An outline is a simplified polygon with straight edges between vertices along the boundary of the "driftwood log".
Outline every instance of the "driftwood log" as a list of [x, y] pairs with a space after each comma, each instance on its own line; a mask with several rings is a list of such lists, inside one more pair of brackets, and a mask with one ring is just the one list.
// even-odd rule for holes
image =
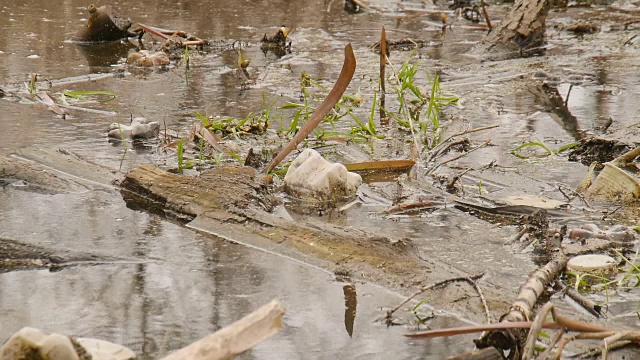
[[238, 355], [274, 335], [282, 327], [282, 321], [285, 311], [277, 300], [273, 300], [269, 303], [264, 305], [255, 311], [234, 323], [181, 349], [174, 352], [163, 358], [163, 360], [217, 360], [230, 359]]
[[481, 47], [485, 50], [500, 53], [499, 57], [509, 58], [513, 57], [534, 55], [539, 53], [544, 42], [544, 37], [546, 25], [546, 19], [550, 6], [549, 0], [518, 0], [513, 6], [507, 16], [482, 42]]
[[[533, 273], [521, 289], [519, 294], [511, 307], [509, 312], [502, 316], [500, 322], [512, 322], [531, 321], [534, 316], [534, 308], [540, 297], [553, 280], [565, 269], [568, 260], [566, 256], [563, 252], [558, 252], [556, 256], [544, 266]], [[487, 333], [475, 343], [479, 347], [492, 346], [502, 350], [509, 350], [519, 355], [526, 336], [526, 331], [515, 329], [504, 329], [506, 330], [492, 331]]]
[[243, 239], [260, 238], [255, 240], [269, 245], [286, 243], [306, 256], [311, 255], [337, 265], [354, 263], [380, 274], [387, 272], [402, 276], [408, 275], [407, 281], [415, 281], [412, 275], [422, 275], [428, 272], [424, 263], [420, 263], [416, 256], [407, 251], [409, 246], [406, 242], [394, 242], [389, 239], [331, 225], [308, 225], [287, 220], [269, 213], [274, 204], [273, 198], [254, 169], [247, 167], [231, 167], [208, 170], [197, 176], [181, 176], [164, 171], [151, 165], [141, 165], [128, 173], [121, 184], [121, 192], [129, 207], [141, 209], [183, 221], [197, 220], [191, 222], [193, 229], [205, 226], [224, 237], [232, 238], [231, 234], [242, 235]]
[[[440, 262], [420, 260], [410, 241], [405, 239], [391, 239], [356, 229], [324, 223], [295, 221], [277, 216], [267, 211], [274, 205], [273, 196], [269, 194], [262, 177], [253, 168], [243, 167], [218, 168], [206, 171], [197, 176], [181, 176], [164, 171], [151, 165], [141, 165], [128, 173], [121, 184], [121, 192], [129, 207], [157, 213], [181, 221], [189, 221], [188, 227], [234, 241], [238, 241], [265, 249], [275, 249], [280, 253], [332, 271], [344, 272], [392, 288], [412, 287], [423, 283], [440, 281], [452, 277], [470, 275]], [[493, 300], [502, 298], [504, 294], [496, 288], [485, 284], [484, 295]], [[493, 302], [495, 310], [506, 309], [509, 304], [498, 300]], [[434, 299], [433, 306], [451, 306], [445, 299]]]

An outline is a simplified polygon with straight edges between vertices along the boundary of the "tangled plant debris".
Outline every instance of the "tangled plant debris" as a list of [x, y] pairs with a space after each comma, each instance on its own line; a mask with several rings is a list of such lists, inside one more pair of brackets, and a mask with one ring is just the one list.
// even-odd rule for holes
[[[416, 60], [418, 48], [431, 46], [432, 39], [388, 41], [384, 27], [375, 51], [379, 52], [379, 74], [363, 74], [373, 80], [352, 95], [347, 91], [355, 71], [355, 56], [351, 44], [346, 46], [343, 68], [332, 90], [301, 70], [299, 101], [276, 101], [263, 90], [262, 108], [242, 117], [196, 113], [185, 137], [164, 134], [161, 149], [175, 151], [176, 172], [200, 175], [178, 176], [150, 166], [133, 169], [122, 186], [128, 203], [145, 202], [143, 207], [188, 220], [201, 217], [225, 228], [241, 229], [279, 244], [285, 243], [334, 263], [365, 264], [374, 268], [357, 268], [365, 275], [391, 272], [408, 280], [400, 285], [419, 288], [413, 296], [386, 313], [387, 322], [395, 325], [393, 315], [418, 296], [461, 281], [469, 285], [464, 300], [479, 300], [490, 324], [500, 311], [500, 322], [476, 327], [407, 334], [415, 338], [485, 331], [476, 346], [492, 348], [493, 357], [507, 352], [511, 358], [562, 357], [567, 345], [578, 339], [604, 339], [603, 357], [615, 347], [639, 343], [637, 332], [593, 324], [565, 315], [547, 301], [553, 288], [552, 302], [567, 295], [596, 317], [606, 316], [606, 301], [593, 302], [589, 292], [635, 289], [640, 282], [635, 245], [634, 219], [616, 215], [632, 213], [639, 197], [637, 158], [637, 144], [595, 138], [579, 127], [582, 121], [569, 103], [573, 82], [565, 92], [559, 85], [539, 84], [541, 77], [531, 76], [535, 84], [525, 90], [571, 139], [516, 134], [503, 155], [490, 151], [498, 123], [450, 130], [450, 112], [460, 111], [461, 97], [448, 92], [453, 72], [438, 64], [438, 70], [423, 71], [434, 63]], [[415, 239], [348, 235], [349, 229], [331, 230], [292, 225], [268, 212], [276, 206], [281, 183], [263, 175], [283, 175], [288, 165], [279, 165], [304, 148], [325, 150], [324, 156], [341, 158], [342, 143], [359, 151], [357, 159], [381, 158], [384, 160], [346, 163], [347, 171], [410, 173], [381, 182], [385, 185], [362, 186], [353, 203], [336, 210], [337, 214], [358, 206], [378, 208], [365, 214], [376, 221], [392, 219], [405, 227], [407, 219], [437, 227], [453, 211], [463, 210], [467, 216], [456, 226], [472, 234], [479, 219], [488, 221], [513, 241], [499, 245], [512, 251], [514, 257], [529, 258], [541, 267], [526, 280], [513, 301], [504, 288], [487, 300], [484, 292], [493, 285], [482, 274], [434, 280], [423, 275], [431, 272], [429, 260], [414, 243]], [[118, 29], [113, 37], [151, 36], [160, 41], [152, 50], [133, 51], [127, 61], [136, 66], [184, 66], [186, 83], [199, 58], [193, 54], [215, 45], [187, 33], [139, 24], [140, 31], [130, 32], [131, 22], [118, 16], [109, 8], [89, 7], [89, 22], [108, 21]], [[518, 1], [507, 16], [477, 47], [491, 52], [507, 50], [509, 58], [544, 53], [548, 2]], [[537, 191], [535, 200], [511, 204], [502, 186], [515, 193], [521, 190], [518, 183], [530, 180], [531, 174], [509, 174], [512, 170], [564, 161], [566, 151], [594, 163], [578, 188], [546, 181]], [[66, 119], [70, 110], [82, 110], [77, 105], [116, 98], [112, 92], [51, 92], [34, 73], [19, 90], [1, 89], [3, 96], [45, 104], [55, 115]], [[161, 135], [159, 123], [135, 118], [129, 125], [115, 123], [109, 128], [108, 137], [121, 140], [126, 154], [128, 140]], [[615, 262], [615, 274], [582, 273], [567, 265], [571, 257], [586, 254], [606, 255]], [[231, 45], [233, 69], [244, 75], [239, 91], [245, 91], [262, 80], [250, 71], [251, 61], [243, 50]], [[281, 56], [291, 53], [290, 30], [282, 26], [273, 37], [263, 36], [261, 50]], [[469, 21], [484, 21], [492, 28], [484, 0], [478, 5], [461, 2], [453, 3]], [[408, 306], [419, 326], [428, 325], [434, 314], [424, 310], [427, 298]], [[505, 76], [526, 79], [542, 61], [531, 60]], [[578, 23], [553, 29], [583, 34], [597, 34], [601, 28]], [[491, 108], [504, 99], [479, 97], [493, 121], [504, 110]], [[389, 51], [404, 47], [413, 49], [397, 67], [389, 60]], [[491, 79], [480, 79], [478, 89], [461, 89], [468, 95], [496, 87]], [[603, 202], [632, 205], [599, 215]], [[467, 166], [464, 162], [474, 152], [488, 165]], [[617, 126], [612, 118], [597, 131], [602, 136]], [[349, 336], [353, 334], [354, 309], [350, 309]], [[355, 298], [355, 288], [345, 287], [345, 297]], [[442, 38], [451, 24], [442, 16]], [[512, 303], [507, 309], [498, 307], [496, 298]], [[103, 39], [87, 34], [84, 41], [99, 41]], [[479, 66], [502, 68], [500, 64], [488, 62]], [[224, 166], [244, 164], [259, 170]], [[357, 11], [362, 10], [360, 2], [349, 2]], [[511, 176], [506, 185], [499, 176]], [[463, 264], [456, 256], [447, 261]], [[377, 69], [378, 54], [371, 54]], [[385, 200], [371, 205], [376, 196]], [[110, 115], [105, 110], [84, 109]], [[220, 203], [219, 193], [229, 198]], [[542, 329], [556, 332], [541, 334]]]

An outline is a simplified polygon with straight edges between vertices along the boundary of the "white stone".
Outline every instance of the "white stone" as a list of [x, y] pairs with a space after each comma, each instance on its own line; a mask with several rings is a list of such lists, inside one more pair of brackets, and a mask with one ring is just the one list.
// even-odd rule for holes
[[582, 255], [571, 258], [568, 262], [567, 269], [573, 271], [589, 273], [608, 273], [616, 270], [616, 262], [614, 258], [606, 255], [592, 254], [588, 255]]
[[116, 139], [120, 139], [123, 137], [129, 140], [150, 138], [158, 135], [159, 133], [160, 126], [158, 122], [150, 122], [146, 119], [142, 117], [137, 117], [132, 120], [130, 125], [115, 123], [111, 124], [108, 129], [108, 137]]
[[362, 184], [362, 179], [360, 175], [354, 173], [348, 172], [345, 166], [341, 164], [328, 162], [317, 151], [310, 149], [306, 149], [292, 162], [284, 178], [285, 186], [285, 191], [292, 196], [304, 201], [338, 202], [346, 200], [355, 195], [357, 188]]

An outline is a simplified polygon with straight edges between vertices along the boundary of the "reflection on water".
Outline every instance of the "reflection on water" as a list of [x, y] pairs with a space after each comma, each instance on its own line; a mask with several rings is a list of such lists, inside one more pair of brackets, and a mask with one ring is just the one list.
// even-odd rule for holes
[[348, 284], [343, 286], [344, 295], [345, 299], [345, 312], [344, 321], [346, 330], [350, 337], [353, 337], [354, 322], [355, 322], [357, 306], [357, 296], [356, 287], [352, 284]]
[[109, 72], [110, 66], [118, 63], [123, 58], [127, 57], [129, 50], [135, 49], [135, 46], [131, 43], [127, 41], [119, 41], [115, 42], [111, 42], [98, 44], [84, 44], [78, 43], [74, 44], [79, 52], [83, 55], [87, 62], [92, 73]]
[[[275, 297], [281, 300], [287, 312], [282, 330], [273, 338], [242, 356], [248, 359], [316, 358], [334, 354], [350, 357], [390, 354], [416, 357], [439, 346], [438, 341], [413, 344], [401, 336], [404, 328], [388, 328], [372, 324], [381, 306], [399, 302], [398, 296], [365, 284], [357, 284], [358, 292], [348, 291], [324, 272], [262, 252], [203, 236], [147, 214], [127, 209], [116, 191], [95, 191], [83, 194], [38, 195], [7, 189], [0, 191], [0, 236], [56, 249], [91, 252], [144, 262], [68, 268], [58, 272], [28, 271], [0, 274], [0, 342], [22, 326], [35, 326], [44, 330], [105, 339], [126, 345], [147, 358], [155, 358], [229, 324]], [[46, 147], [59, 146], [116, 169], [124, 150], [108, 143], [104, 132], [112, 121], [126, 122], [132, 114], [156, 120], [171, 128], [185, 128], [196, 110], [214, 115], [244, 116], [262, 103], [262, 89], [243, 90], [226, 69], [235, 68], [236, 53], [202, 55], [190, 71], [188, 82], [183, 68], [163, 72], [149, 71], [68, 87], [73, 90], [107, 90], [118, 94], [117, 99], [106, 104], [93, 103], [85, 106], [118, 112], [116, 117], [73, 110], [66, 120], [57, 118], [43, 106], [0, 101], [0, 149], [3, 153], [27, 146]], [[338, 11], [326, 13], [327, 1], [306, 1], [304, 5], [288, 1], [263, 1], [240, 3], [232, 1], [205, 1], [173, 2], [142, 0], [134, 4], [116, 1], [112, 5], [134, 21], [192, 32], [205, 39], [237, 39], [250, 41], [245, 55], [253, 59], [252, 66], [264, 69], [279, 58], [261, 52], [257, 43], [264, 33], [272, 33], [282, 24], [299, 27], [299, 34], [310, 34], [293, 45], [326, 57], [342, 42], [355, 40], [350, 32], [336, 33], [353, 28], [382, 24], [379, 15], [368, 14], [355, 18]], [[132, 46], [127, 42], [88, 46], [67, 42], [87, 17], [85, 1], [73, 0], [56, 3], [39, 0], [4, 0], [0, 12], [7, 22], [0, 22], [0, 80], [4, 83], [24, 82], [34, 72], [43, 80], [113, 71]], [[266, 72], [298, 79], [304, 69], [317, 77], [332, 78], [340, 68], [302, 61], [299, 65], [283, 65]], [[130, 148], [122, 168], [159, 158], [150, 150]], [[414, 19], [398, 24], [399, 28], [415, 27], [421, 21]]]
[[[402, 298], [376, 287], [364, 284], [350, 285], [335, 282], [328, 274], [283, 258], [213, 238], [208, 238], [150, 215], [129, 210], [115, 192], [99, 192], [76, 195], [36, 195], [14, 190], [2, 190], [0, 196], [0, 227], [0, 237], [7, 237], [60, 250], [86, 251], [128, 259], [140, 259], [145, 262], [67, 268], [58, 272], [38, 271], [21, 271], [0, 274], [0, 342], [22, 327], [28, 326], [80, 336], [102, 338], [129, 346], [145, 358], [154, 358], [185, 345], [236, 320], [274, 298], [280, 299], [287, 312], [283, 328], [275, 337], [242, 356], [246, 359], [319, 358], [333, 353], [349, 358], [371, 354], [397, 354], [399, 348], [406, 357], [420, 356], [424, 351], [424, 341], [412, 347], [402, 335], [404, 327], [388, 328], [371, 322], [381, 314], [379, 307], [399, 302]], [[443, 349], [437, 341], [428, 345]]]
[[[324, 272], [269, 254], [203, 236], [150, 215], [127, 209], [116, 191], [95, 191], [84, 194], [35, 195], [6, 188], [0, 191], [0, 236], [63, 251], [67, 249], [140, 260], [144, 263], [67, 268], [59, 272], [28, 271], [0, 274], [0, 342], [24, 325], [81, 336], [97, 337], [128, 345], [147, 359], [165, 354], [234, 321], [277, 296], [287, 310], [283, 330], [242, 357], [248, 359], [319, 358], [337, 355], [341, 358], [404, 358], [435, 357], [468, 350], [468, 340], [459, 338], [412, 342], [401, 336], [404, 328], [387, 328], [372, 323], [381, 306], [398, 303], [399, 297], [367, 284], [339, 284]], [[22, 147], [61, 147], [117, 169], [125, 149], [108, 143], [105, 130], [113, 121], [126, 122], [133, 116], [144, 116], [170, 128], [186, 129], [197, 112], [241, 117], [261, 107], [263, 90], [268, 98], [297, 97], [297, 88], [290, 88], [305, 70], [315, 78], [334, 79], [339, 70], [339, 53], [344, 43], [353, 42], [359, 65], [352, 91], [376, 81], [377, 56], [368, 49], [384, 23], [391, 39], [418, 36], [429, 44], [418, 56], [440, 59], [428, 66], [453, 68], [442, 73], [442, 87], [461, 95], [474, 110], [473, 127], [500, 124], [500, 129], [483, 134], [496, 145], [470, 154], [465, 160], [476, 165], [495, 159], [507, 169], [518, 161], [507, 152], [530, 137], [564, 143], [610, 116], [616, 129], [631, 125], [637, 112], [638, 78], [627, 75], [638, 69], [633, 54], [588, 57], [578, 70], [594, 74], [595, 82], [577, 85], [566, 104], [572, 115], [569, 126], [557, 122], [552, 111], [537, 108], [529, 89], [515, 89], [491, 79], [502, 76], [516, 76], [542, 66], [570, 69], [576, 64], [564, 64], [562, 57], [531, 65], [530, 69], [515, 68], [483, 78], [477, 76], [493, 64], [464, 67], [476, 62], [459, 54], [483, 34], [458, 28], [443, 35], [435, 15], [424, 15], [425, 5], [420, 3], [414, 13], [400, 9], [406, 2], [381, 0], [375, 5], [387, 13], [371, 11], [352, 17], [338, 7], [325, 11], [332, 0], [315, 1], [168, 1], [140, 0], [134, 3], [115, 0], [112, 4], [133, 21], [187, 31], [206, 39], [236, 39], [250, 42], [244, 53], [261, 77], [261, 85], [244, 90], [231, 70], [236, 67], [236, 52], [198, 54], [187, 77], [183, 67], [161, 72], [147, 69], [93, 83], [77, 84], [68, 89], [110, 90], [119, 96], [112, 102], [85, 106], [118, 112], [114, 117], [76, 110], [64, 121], [39, 104], [20, 104], [10, 99], [0, 99], [0, 154]], [[104, 44], [90, 47], [66, 42], [86, 20], [85, 1], [4, 0], [0, 8], [0, 78], [3, 83], [22, 83], [34, 72], [42, 79], [55, 79], [97, 72], [126, 71], [116, 63], [132, 48], [130, 43]], [[512, 274], [529, 272], [502, 246], [510, 231], [502, 228], [481, 234], [479, 220], [452, 213], [452, 209], [442, 209], [416, 217], [373, 222], [366, 211], [333, 220], [421, 241], [416, 255], [463, 266], [471, 273], [500, 265], [494, 274], [507, 278], [511, 290], [522, 280]], [[272, 34], [282, 25], [294, 27], [292, 57], [263, 54], [257, 42], [265, 33]], [[582, 178], [582, 165], [564, 165], [550, 170], [548, 163], [538, 162], [523, 170], [545, 180], [576, 182]], [[162, 155], [145, 148], [129, 148], [123, 166], [124, 170], [142, 162], [163, 161]], [[477, 95], [491, 86], [499, 96]], [[394, 63], [405, 59], [405, 53], [393, 54]], [[565, 95], [568, 84], [562, 84], [557, 93]], [[463, 256], [457, 255], [461, 246], [468, 250]], [[439, 316], [436, 321], [446, 322], [452, 319]]]

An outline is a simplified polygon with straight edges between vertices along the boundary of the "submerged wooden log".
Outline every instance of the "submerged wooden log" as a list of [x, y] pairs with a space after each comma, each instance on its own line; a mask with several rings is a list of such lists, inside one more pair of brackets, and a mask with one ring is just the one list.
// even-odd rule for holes
[[129, 206], [140, 208], [152, 212], [168, 215], [175, 215], [179, 218], [190, 220], [200, 215], [205, 215], [223, 221], [236, 217], [231, 214], [230, 208], [245, 209], [251, 205], [261, 205], [270, 210], [272, 204], [267, 195], [266, 188], [262, 182], [253, 179], [255, 172], [254, 168], [244, 167], [232, 167], [220, 168], [207, 171], [196, 177], [180, 176], [169, 173], [151, 165], [142, 165], [129, 172], [121, 184], [123, 197]]
[[546, 19], [550, 6], [549, 0], [518, 0], [513, 6], [506, 18], [482, 41], [482, 47], [486, 50], [502, 53], [500, 57], [511, 57], [535, 55], [540, 52], [544, 41]]
[[167, 356], [162, 360], [217, 360], [230, 359], [274, 335], [282, 327], [282, 318], [286, 312], [277, 300], [274, 300], [238, 321]]
[[[371, 282], [401, 291], [427, 283], [433, 283], [470, 274], [438, 259], [420, 251], [410, 239], [382, 236], [374, 231], [339, 226], [307, 217], [302, 222], [296, 213], [283, 214], [284, 208], [270, 213], [271, 208], [276, 206], [276, 198], [264, 184], [264, 178], [252, 168], [242, 167], [220, 168], [205, 171], [197, 176], [181, 176], [167, 172], [150, 165], [142, 165], [131, 170], [121, 183], [121, 192], [128, 207], [152, 212], [187, 222], [186, 227], [228, 240], [267, 250], [339, 274]], [[483, 284], [484, 297], [491, 302], [491, 311], [506, 312], [510, 304], [505, 297], [505, 289], [488, 282]], [[444, 294], [430, 299], [430, 305], [451, 308], [453, 298]], [[454, 306], [469, 309], [481, 306], [481, 300], [469, 295], [464, 301], [456, 302]], [[479, 314], [471, 313], [472, 318]]]
[[128, 206], [191, 222], [186, 226], [235, 241], [239, 241], [264, 248], [271, 248], [276, 244], [281, 245], [279, 252], [331, 270], [347, 268], [350, 273], [358, 274], [372, 281], [395, 287], [414, 285], [423, 281], [438, 281], [442, 279], [461, 275], [456, 269], [439, 266], [436, 275], [431, 264], [418, 258], [409, 240], [391, 239], [351, 228], [344, 228], [324, 223], [305, 223], [288, 220], [268, 212], [274, 205], [274, 197], [269, 194], [261, 176], [255, 174], [255, 169], [244, 167], [211, 169], [193, 177], [176, 175], [159, 169], [151, 165], [141, 165], [128, 173], [121, 184], [121, 192]]
[[[425, 266], [416, 262], [416, 257], [405, 252], [407, 243], [403, 242], [394, 243], [389, 239], [373, 236], [351, 229], [343, 229], [329, 225], [320, 227], [289, 221], [266, 212], [275, 205], [275, 200], [268, 192], [262, 178], [256, 175], [255, 169], [247, 167], [231, 167], [212, 169], [193, 177], [176, 175], [162, 170], [152, 165], [141, 165], [128, 173], [121, 184], [121, 192], [128, 206], [188, 221], [199, 218], [192, 227], [197, 228], [205, 226], [219, 232], [222, 236], [235, 230], [247, 239], [252, 234], [279, 244], [285, 242], [305, 254], [314, 254], [320, 259], [329, 261], [335, 264], [353, 263], [370, 265], [376, 268], [381, 264], [385, 264], [385, 270], [401, 274], [424, 273]], [[223, 224], [220, 228], [215, 228], [216, 224]], [[241, 224], [239, 229], [233, 225]]]

